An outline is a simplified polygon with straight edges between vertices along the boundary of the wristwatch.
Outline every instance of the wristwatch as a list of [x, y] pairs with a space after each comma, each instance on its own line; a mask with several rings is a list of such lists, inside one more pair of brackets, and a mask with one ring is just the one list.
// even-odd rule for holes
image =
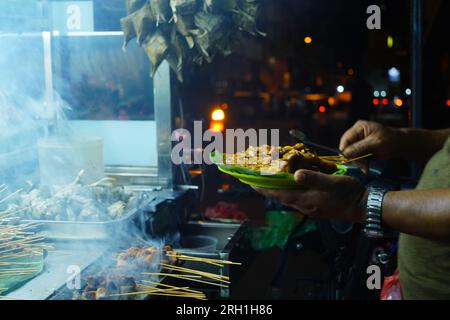
[[387, 190], [380, 188], [373, 187], [369, 187], [366, 216], [366, 220], [364, 232], [368, 238], [377, 239], [384, 237], [384, 233], [382, 227], [382, 205], [384, 196]]

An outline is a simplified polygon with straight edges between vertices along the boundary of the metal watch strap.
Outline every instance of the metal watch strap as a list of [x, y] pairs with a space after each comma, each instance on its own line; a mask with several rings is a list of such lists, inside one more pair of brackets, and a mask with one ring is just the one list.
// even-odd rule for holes
[[382, 205], [384, 196], [387, 190], [373, 187], [369, 187], [369, 190], [367, 204], [367, 211], [366, 222], [364, 231], [367, 237], [370, 238], [376, 239], [384, 237], [384, 233], [382, 227]]

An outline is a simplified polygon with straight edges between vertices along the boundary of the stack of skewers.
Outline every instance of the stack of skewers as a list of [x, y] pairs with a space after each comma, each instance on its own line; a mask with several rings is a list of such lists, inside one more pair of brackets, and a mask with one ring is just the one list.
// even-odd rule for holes
[[[21, 223], [19, 218], [15, 212], [3, 211], [0, 214], [0, 295], [1, 295], [19, 284], [27, 280], [42, 271], [44, 258], [44, 250], [51, 248], [43, 243], [44, 237], [36, 234], [34, 230], [36, 229], [37, 225], [32, 223]], [[21, 191], [20, 189], [0, 199], [0, 203], [2, 203]], [[0, 185], [0, 194], [4, 193], [8, 187], [5, 185]]]
[[[199, 284], [205, 284], [209, 286], [214, 286], [226, 288], [230, 285], [230, 277], [209, 272], [192, 269], [180, 266], [178, 262], [183, 261], [187, 261], [212, 265], [220, 268], [226, 265], [242, 265], [239, 263], [222, 260], [189, 256], [180, 253], [173, 250], [167, 245], [164, 249], [164, 259], [161, 259], [158, 272], [142, 272], [142, 277], [130, 291], [126, 292], [114, 293], [108, 294], [105, 298], [113, 299], [122, 298], [129, 298], [147, 296], [160, 296], [182, 298], [189, 298], [202, 300], [206, 300], [206, 296], [203, 292], [193, 289], [188, 286], [176, 286], [161, 282], [168, 279], [182, 280]], [[152, 252], [151, 248], [138, 248], [134, 247], [118, 256], [123, 257], [130, 254], [141, 256], [148, 260], [141, 254], [144, 252]], [[160, 281], [151, 281], [148, 279], [156, 279]], [[119, 262], [123, 258], [119, 258]]]
[[342, 155], [328, 156], [319, 156], [320, 159], [324, 161], [333, 162], [336, 164], [341, 165], [349, 164], [350, 163], [365, 159], [370, 157], [374, 155], [371, 153], [355, 158], [350, 158], [350, 159], [341, 154]]
[[4, 220], [0, 218], [0, 295], [5, 292], [28, 280], [43, 270], [44, 258], [44, 250], [50, 247], [43, 243], [44, 237], [35, 234], [34, 229], [36, 225], [28, 223], [9, 224], [11, 220]]

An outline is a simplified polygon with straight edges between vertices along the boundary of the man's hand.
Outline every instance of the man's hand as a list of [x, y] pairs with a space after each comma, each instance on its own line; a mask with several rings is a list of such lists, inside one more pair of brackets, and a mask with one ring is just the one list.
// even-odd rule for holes
[[[378, 123], [365, 121], [359, 121], [343, 135], [340, 142], [340, 149], [347, 158], [354, 158], [368, 154], [373, 153], [375, 157], [381, 160], [388, 160], [394, 158], [424, 162], [429, 160], [431, 156], [441, 149], [447, 139], [450, 135], [450, 129], [438, 130], [434, 131], [430, 130], [403, 128], [398, 129], [382, 125]], [[366, 172], [369, 165], [365, 162], [356, 162]]]
[[305, 215], [315, 218], [326, 218], [341, 219], [360, 223], [365, 221], [365, 214], [367, 199], [367, 192], [365, 187], [360, 184], [357, 180], [347, 176], [333, 176], [307, 170], [299, 170], [294, 175], [296, 182], [303, 188], [296, 190], [275, 190], [254, 188], [259, 192], [268, 197], [274, 198], [278, 200], [282, 203], [295, 209]]
[[379, 159], [386, 160], [396, 157], [398, 154], [398, 149], [401, 142], [402, 133], [400, 130], [385, 126], [378, 123], [365, 121], [357, 121], [355, 125], [346, 132], [345, 132], [340, 141], [340, 150], [342, 150], [344, 155], [349, 158], [354, 158], [372, 153]]

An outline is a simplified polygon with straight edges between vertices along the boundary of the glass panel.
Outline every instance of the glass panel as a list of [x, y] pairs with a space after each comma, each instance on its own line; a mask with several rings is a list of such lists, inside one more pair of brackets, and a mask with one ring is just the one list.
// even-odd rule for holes
[[44, 125], [40, 120], [46, 113], [47, 100], [45, 86], [43, 39], [41, 33], [24, 35], [20, 37], [10, 34], [0, 34], [0, 154], [0, 175], [2, 181], [23, 182], [32, 178], [37, 169], [37, 156], [36, 143], [38, 139], [44, 132]]
[[[123, 36], [120, 30], [120, 18], [125, 16], [125, 5], [123, 0], [99, 1], [59, 1], [15, 0], [11, 1], [1, 1], [0, 7], [0, 174], [7, 180], [24, 180], [31, 176], [39, 180], [39, 167], [37, 141], [48, 134], [58, 133], [97, 136], [103, 138], [103, 160], [105, 166], [156, 168], [158, 164], [157, 127], [155, 116], [155, 86], [159, 82], [150, 78], [150, 64], [143, 50], [133, 41], [128, 46], [126, 52], [122, 51]], [[57, 120], [57, 126], [51, 126]], [[157, 78], [162, 78], [161, 71]]]
[[122, 51], [123, 36], [119, 33], [115, 34], [99, 33], [88, 33], [81, 36], [57, 36], [52, 38], [52, 50], [54, 77], [54, 88], [71, 107], [69, 119], [86, 120], [154, 120], [153, 89], [153, 82], [149, 74], [149, 62], [143, 51], [133, 41], [128, 47], [126, 52]]

